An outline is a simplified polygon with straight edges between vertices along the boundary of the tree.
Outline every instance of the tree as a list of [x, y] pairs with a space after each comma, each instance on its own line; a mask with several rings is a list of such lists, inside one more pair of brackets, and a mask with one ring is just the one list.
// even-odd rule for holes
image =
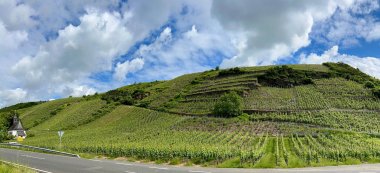
[[229, 118], [230, 117], [234, 117], [238, 116], [242, 114], [242, 98], [235, 92], [229, 92], [231, 93], [226, 93], [222, 96], [219, 99], [215, 105], [213, 110], [213, 114], [216, 116]]

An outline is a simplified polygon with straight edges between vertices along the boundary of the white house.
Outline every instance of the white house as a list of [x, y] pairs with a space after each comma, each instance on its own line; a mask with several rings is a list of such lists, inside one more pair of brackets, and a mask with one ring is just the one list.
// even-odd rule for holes
[[24, 138], [28, 135], [26, 135], [26, 131], [23, 128], [21, 122], [17, 116], [18, 115], [14, 115], [13, 119], [13, 123], [11, 127], [9, 128], [8, 133], [9, 134], [17, 138], [18, 137], [20, 137]]

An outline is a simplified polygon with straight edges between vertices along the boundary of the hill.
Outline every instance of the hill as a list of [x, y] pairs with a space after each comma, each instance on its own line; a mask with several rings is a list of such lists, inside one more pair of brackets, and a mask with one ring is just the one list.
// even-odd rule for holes
[[[0, 127], [9, 125], [8, 120], [10, 112], [17, 111], [28, 131], [29, 136], [23, 143], [39, 146], [80, 153], [104, 156], [115, 158], [120, 157], [136, 160], [143, 160], [179, 164], [198, 164], [206, 166], [229, 167], [295, 167], [352, 164], [367, 162], [380, 162], [380, 115], [380, 81], [342, 63], [326, 63], [322, 65], [304, 65], [270, 66], [235, 68], [221, 70], [217, 69], [204, 72], [184, 75], [171, 80], [135, 84], [116, 89], [105, 93], [77, 98], [71, 98], [14, 106], [0, 110]], [[214, 111], [214, 107], [226, 93], [236, 93], [241, 101], [241, 115], [229, 119]], [[62, 146], [59, 146], [57, 132], [60, 128], [66, 131], [62, 141]]]

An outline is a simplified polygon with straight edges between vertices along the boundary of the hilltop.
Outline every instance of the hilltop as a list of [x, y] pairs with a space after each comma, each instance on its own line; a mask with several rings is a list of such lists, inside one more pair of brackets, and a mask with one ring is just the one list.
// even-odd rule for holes
[[[74, 98], [73, 97], [45, 102], [22, 103], [0, 110], [0, 127], [7, 128], [11, 112], [17, 111], [30, 136], [23, 143], [74, 152], [111, 157], [123, 157], [134, 160], [148, 160], [160, 163], [181, 164], [200, 164], [206, 166], [229, 167], [296, 167], [362, 163], [367, 162], [380, 162], [380, 125], [380, 81], [354, 68], [342, 63], [326, 63], [322, 65], [296, 65], [247, 67], [227, 69], [215, 69], [203, 72], [184, 75], [171, 80], [134, 84], [99, 94]], [[239, 113], [229, 118], [215, 110], [215, 105], [221, 103], [221, 98], [232, 93], [239, 102]], [[62, 147], [58, 146], [56, 130], [66, 130]]]

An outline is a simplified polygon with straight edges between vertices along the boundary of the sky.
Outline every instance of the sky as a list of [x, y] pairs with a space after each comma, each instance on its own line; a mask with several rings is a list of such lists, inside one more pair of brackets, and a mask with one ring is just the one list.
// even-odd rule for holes
[[56, 99], [71, 96], [80, 96], [103, 92], [122, 86], [140, 82], [171, 79], [184, 74], [208, 70], [217, 67], [226, 68], [238, 66], [256, 66], [278, 64], [320, 64], [324, 62], [344, 62], [376, 78], [380, 78], [380, 2], [375, 0], [218, 0], [74, 0], [0, 0], [0, 108], [21, 102]]

